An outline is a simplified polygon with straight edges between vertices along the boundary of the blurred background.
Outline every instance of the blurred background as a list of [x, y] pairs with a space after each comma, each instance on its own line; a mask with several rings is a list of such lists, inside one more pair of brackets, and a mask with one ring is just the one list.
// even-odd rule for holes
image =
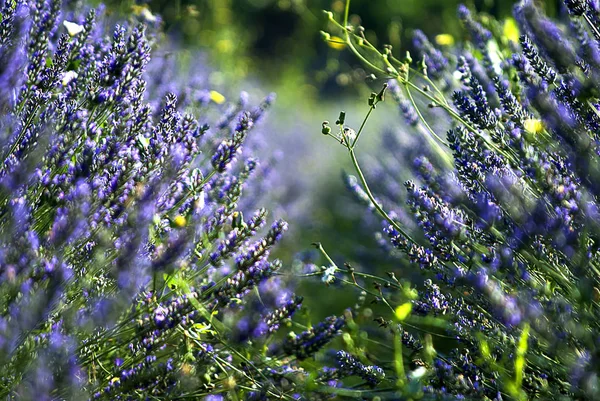
[[[330, 98], [339, 96], [341, 88], [347, 87], [351, 82], [346, 76], [339, 77], [341, 61], [353, 61], [351, 57], [327, 46], [320, 38], [319, 31], [327, 27], [322, 10], [329, 10], [339, 15], [344, 9], [345, 0], [151, 0], [147, 2], [109, 0], [109, 8], [122, 13], [139, 12], [145, 8], [162, 18], [165, 32], [178, 39], [185, 48], [200, 48], [210, 53], [212, 62], [219, 72], [215, 80], [242, 81], [248, 77], [269, 79], [261, 83], [272, 89], [283, 89], [314, 98]], [[366, 28], [365, 35], [374, 45], [391, 44], [396, 50], [409, 48], [409, 39], [413, 29], [420, 29], [430, 37], [443, 33], [459, 38], [462, 32], [456, 16], [457, 6], [462, 3], [473, 9], [501, 18], [510, 16], [515, 0], [355, 0], [351, 4], [351, 12], [354, 16], [353, 23], [359, 22]], [[560, 0], [536, 0], [550, 15], [555, 13]]]
[[[340, 21], [345, 5], [345, 0], [153, 0], [142, 2], [108, 0], [107, 11], [121, 15], [136, 14], [152, 20], [160, 17], [165, 38], [176, 44], [181, 62], [197, 59], [193, 55], [201, 52], [209, 70], [208, 81], [211, 88], [234, 101], [241, 90], [250, 92], [255, 102], [271, 92], [277, 93], [277, 100], [262, 125], [261, 159], [274, 161], [276, 171], [266, 199], [276, 199], [269, 206], [275, 216], [288, 219], [291, 229], [279, 251], [283, 260], [289, 265], [300, 259], [309, 262], [324, 263], [309, 244], [320, 240], [340, 266], [343, 262], [357, 263], [361, 269], [384, 271], [396, 269], [403, 264], [401, 258], [393, 260], [383, 251], [380, 259], [373, 259], [373, 249], [379, 246], [375, 233], [380, 231], [380, 221], [353, 198], [343, 182], [343, 171], [352, 172], [345, 148], [320, 133], [322, 120], [335, 121], [341, 109], [347, 111], [346, 125], [357, 127], [368, 110], [367, 100], [370, 92], [381, 87], [382, 80], [366, 84], [365, 71], [350, 52], [324, 42], [319, 31], [329, 29], [322, 10], [331, 10]], [[351, 22], [365, 27], [365, 35], [377, 48], [389, 43], [399, 59], [411, 48], [411, 33], [420, 28], [437, 46], [450, 46], [465, 35], [455, 14], [459, 3], [501, 20], [510, 16], [516, 0], [352, 0], [351, 5]], [[417, 147], [421, 142], [402, 137], [412, 133], [405, 127], [394, 102], [387, 102], [374, 113], [361, 140], [359, 156], [367, 169], [367, 176], [375, 177], [384, 136], [395, 137], [394, 142]], [[409, 167], [399, 170], [398, 166], [413, 160], [398, 160], [394, 179], [399, 186], [413, 175]], [[538, 3], [551, 15], [558, 13], [559, 0], [543, 0]], [[353, 301], [336, 298], [336, 302], [346, 306]], [[361, 258], [368, 248], [370, 259]], [[330, 308], [322, 308], [324, 314], [330, 313]], [[312, 298], [318, 302], [331, 298]], [[200, 68], [192, 63], [187, 68]]]

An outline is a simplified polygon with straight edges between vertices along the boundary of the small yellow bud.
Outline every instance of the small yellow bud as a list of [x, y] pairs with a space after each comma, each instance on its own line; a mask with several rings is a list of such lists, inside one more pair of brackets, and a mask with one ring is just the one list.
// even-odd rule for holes
[[187, 222], [185, 217], [181, 215], [177, 215], [173, 220], [174, 225], [180, 228], [185, 227], [185, 226]]
[[331, 36], [331, 38], [327, 41], [327, 45], [331, 48], [335, 50], [342, 50], [346, 47], [346, 43], [345, 42], [342, 38], [335, 36]]

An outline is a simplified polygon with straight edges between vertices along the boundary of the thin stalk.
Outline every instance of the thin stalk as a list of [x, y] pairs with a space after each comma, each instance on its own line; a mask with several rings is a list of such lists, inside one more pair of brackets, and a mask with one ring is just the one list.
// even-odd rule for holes
[[366, 124], [366, 123], [370, 116], [372, 112], [375, 108], [375, 104], [371, 106], [361, 124], [355, 138], [349, 148], [354, 149], [363, 130]]
[[[427, 136], [428, 141], [431, 145], [438, 153], [441, 157], [442, 161], [445, 163], [448, 168], [453, 168], [452, 158], [448, 156], [445, 150], [440, 147], [440, 143], [448, 148], [450, 146], [440, 137], [435, 132], [431, 127], [418, 108], [409, 88], [405, 84], [405, 89], [408, 97], [420, 120], [427, 130], [431, 134]], [[431, 138], [431, 137], [435, 138], [437, 142]]]
[[592, 30], [597, 40], [600, 40], [600, 32], [595, 26], [592, 22], [587, 14], [584, 14], [583, 16], [591, 30]]
[[416, 242], [398, 223], [393, 220], [376, 200], [371, 191], [366, 180], [358, 162], [354, 149], [349, 149], [350, 156], [356, 172], [358, 175], [364, 190], [372, 204], [379, 214], [394, 227], [394, 229], [404, 236], [408, 240], [412, 243], [416, 245]]

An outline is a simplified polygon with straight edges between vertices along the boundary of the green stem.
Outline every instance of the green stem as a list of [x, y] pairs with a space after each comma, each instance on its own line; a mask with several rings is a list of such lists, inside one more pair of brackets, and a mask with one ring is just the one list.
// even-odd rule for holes
[[401, 389], [404, 385], [406, 376], [405, 374], [403, 358], [402, 349], [402, 333], [398, 332], [400, 331], [397, 326], [394, 331], [394, 365], [396, 373], [397, 378], [397, 387]]
[[348, 24], [349, 12], [350, 4], [350, 0], [348, 0], [345, 5], [344, 16], [343, 22], [344, 24], [344, 28], [346, 28]]
[[420, 120], [427, 130], [429, 135], [426, 134], [428, 141], [432, 147], [437, 152], [447, 168], [453, 169], [453, 161], [452, 157], [448, 155], [446, 151], [440, 146], [440, 143], [447, 147], [448, 145], [431, 127], [420, 111], [407, 85], [405, 85], [405, 89], [408, 97], [410, 101]]
[[358, 175], [364, 190], [372, 204], [380, 215], [394, 227], [394, 229], [404, 236], [408, 240], [412, 243], [416, 245], [416, 241], [412, 239], [412, 238], [398, 223], [393, 220], [376, 200], [371, 191], [361, 169], [355, 154], [354, 150], [350, 147], [349, 151], [355, 170]]
[[353, 150], [355, 146], [366, 124], [366, 123], [372, 112], [375, 108], [375, 105], [372, 105], [364, 118], [358, 131], [355, 138], [349, 148]]
[[340, 270], [336, 263], [333, 261], [324, 248], [320, 242], [318, 242], [313, 244], [319, 251], [327, 260], [329, 263], [337, 269]]
[[[409, 89], [408, 85], [404, 85], [405, 90], [408, 98], [416, 112], [419, 118], [424, 125], [432, 136], [439, 141], [442, 145], [448, 146], [446, 142], [440, 137], [435, 132], [431, 127], [422, 114], [415, 101]], [[438, 144], [435, 145], [439, 148]]]

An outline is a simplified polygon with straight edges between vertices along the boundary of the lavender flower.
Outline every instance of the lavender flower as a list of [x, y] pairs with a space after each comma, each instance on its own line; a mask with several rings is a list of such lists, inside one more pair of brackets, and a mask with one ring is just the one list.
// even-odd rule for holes
[[[362, 301], [368, 293], [374, 304], [386, 306], [373, 327], [366, 320], [354, 324], [386, 344], [394, 344], [394, 358], [374, 358], [389, 377], [413, 383], [429, 396], [453, 399], [523, 399], [535, 397], [594, 400], [598, 395], [598, 373], [593, 360], [597, 349], [597, 294], [597, 207], [599, 190], [594, 179], [600, 171], [598, 156], [597, 42], [589, 39], [598, 35], [598, 6], [596, 1], [564, 1], [572, 19], [568, 31], [563, 20], [556, 22], [544, 16], [532, 1], [524, 0], [514, 8], [522, 35], [519, 48], [502, 37], [493, 18], [480, 18], [462, 5], [458, 11], [472, 42], [459, 45], [444, 55], [448, 60], [455, 54], [459, 61], [456, 73], [444, 71], [434, 80], [418, 72], [409, 59], [395, 64], [399, 74], [388, 70], [393, 97], [402, 104], [400, 88], [412, 95], [414, 108], [425, 102], [431, 110], [418, 109], [420, 122], [408, 124], [421, 136], [421, 124], [435, 140], [433, 152], [425, 148], [419, 158], [408, 148], [387, 141], [378, 153], [375, 168], [363, 168], [358, 146], [347, 145], [354, 169], [362, 184], [350, 185], [360, 201], [383, 220], [384, 231], [392, 245], [384, 250], [401, 265], [388, 268], [388, 260], [369, 248], [369, 262], [362, 271], [352, 268], [344, 276], [338, 269], [339, 281], [360, 291]], [[413, 160], [415, 178], [406, 182], [407, 195], [399, 196], [394, 188], [378, 184], [387, 180], [405, 180], [406, 168], [403, 159]], [[366, 355], [377, 355], [381, 347], [355, 344], [355, 337], [348, 344]], [[362, 367], [343, 353], [342, 364], [355, 373]], [[368, 63], [390, 59], [389, 52], [373, 53]], [[404, 201], [414, 224], [399, 217]], [[372, 313], [362, 304], [357, 304], [357, 315]], [[452, 166], [442, 163], [451, 151]], [[446, 141], [436, 132], [447, 130]]]
[[359, 376], [367, 382], [370, 386], [375, 386], [381, 382], [385, 376], [384, 370], [376, 366], [367, 366], [356, 360], [355, 358], [344, 351], [338, 351], [336, 358], [340, 373], [347, 375], [355, 375]]
[[335, 336], [339, 334], [340, 329], [345, 325], [345, 317], [330, 316], [316, 326], [309, 329], [298, 335], [290, 332], [283, 345], [284, 352], [288, 355], [294, 355], [300, 360], [308, 358], [315, 353], [332, 340]]
[[[190, 94], [194, 91], [212, 90], [205, 81], [188, 79], [175, 64], [160, 70], [150, 60], [153, 50], [170, 54], [170, 44], [159, 41], [155, 25], [118, 25], [111, 31], [100, 8], [80, 15], [57, 0], [5, 1], [0, 22], [0, 215], [0, 395], [7, 397], [85, 399], [130, 399], [140, 397], [185, 397], [213, 390], [216, 395], [236, 386], [226, 379], [226, 365], [246, 374], [236, 378], [244, 388], [254, 388], [268, 396], [296, 391], [283, 383], [250, 379], [264, 370], [258, 351], [248, 361], [239, 350], [249, 344], [234, 341], [229, 321], [263, 320], [264, 342], [273, 341], [277, 327], [299, 308], [300, 298], [288, 299], [287, 282], [274, 275], [283, 265], [269, 254], [288, 227], [286, 222], [277, 219], [268, 230], [261, 230], [267, 221], [267, 211], [243, 199], [245, 189], [252, 195], [253, 173], [260, 164], [242, 145], [275, 98], [270, 95], [257, 107], [243, 93], [238, 103], [210, 106]], [[292, 366], [289, 378], [304, 377], [304, 373]]]

